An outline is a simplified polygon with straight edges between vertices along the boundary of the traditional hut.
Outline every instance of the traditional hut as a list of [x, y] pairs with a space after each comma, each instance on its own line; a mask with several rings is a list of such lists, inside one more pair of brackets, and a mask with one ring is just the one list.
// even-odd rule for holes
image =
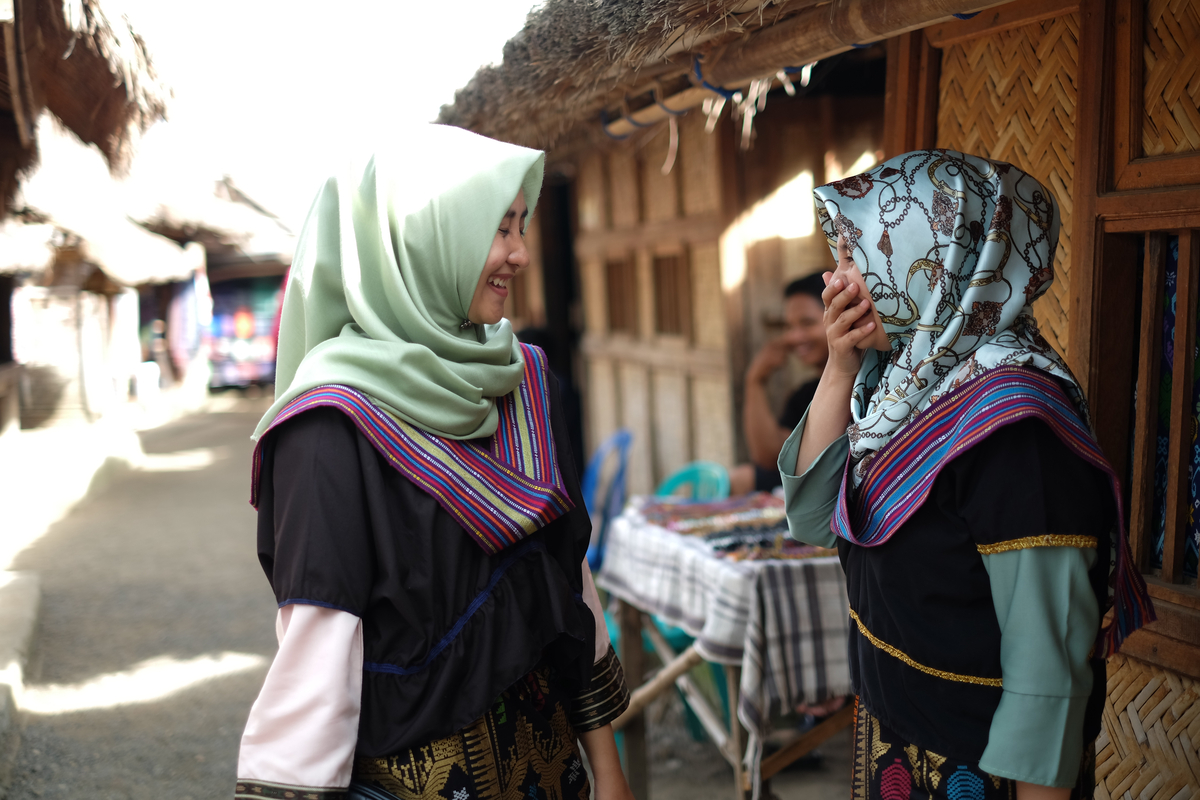
[[[134, 213], [143, 226], [182, 245], [201, 244], [206, 252], [206, 275], [211, 298], [211, 325], [205, 332], [210, 373], [209, 385], [215, 388], [274, 382], [278, 313], [282, 299], [283, 283], [293, 255], [295, 235], [279, 218], [243, 193], [227, 175], [209, 192], [183, 191], [166, 198], [156, 195], [150, 206]], [[181, 300], [147, 294], [143, 306], [155, 305], [166, 313], [167, 328], [171, 329], [170, 304]], [[146, 319], [157, 318], [146, 308]]]
[[[630, 471], [634, 490], [644, 490], [675, 465], [691, 458], [736, 459], [740, 370], [774, 314], [755, 285], [759, 272], [780, 277], [810, 269], [809, 204], [798, 189], [778, 213], [769, 201], [791, 187], [825, 180], [876, 145], [885, 157], [920, 147], [946, 147], [1011, 161], [1054, 189], [1063, 215], [1054, 289], [1033, 306], [1043, 332], [1064, 353], [1089, 394], [1098, 438], [1126, 485], [1133, 546], [1156, 602], [1159, 620], [1133, 636], [1110, 663], [1105, 728], [1096, 745], [1096, 797], [1170, 800], [1200, 793], [1200, 597], [1194, 576], [1200, 540], [1196, 336], [1200, 251], [1200, 0], [1019, 0], [1007, 3], [935, 0], [679, 0], [634, 4], [590, 4], [549, 0], [506, 47], [504, 63], [482, 69], [442, 112], [442, 121], [550, 151], [551, 186], [538, 209], [542, 224], [574, 235], [569, 247], [542, 232], [541, 284], [579, 282], [577, 364], [591, 446], [618, 426], [632, 427], [640, 444]], [[843, 93], [786, 101], [780, 88], [845, 52], [841, 67], [883, 51], [884, 94], [851, 104]], [[552, 268], [578, 277], [548, 276]]]
[[[18, 0], [0, 5], [0, 194], [0, 220], [9, 216], [22, 176], [39, 161], [37, 123], [47, 110], [80, 141], [98, 147], [110, 169], [119, 173], [128, 165], [133, 137], [163, 115], [166, 92], [154, 73], [145, 45], [123, 19], [112, 24], [96, 0]], [[56, 258], [38, 261], [30, 252], [49, 253], [50, 237], [37, 230], [20, 232], [15, 226], [4, 235], [4, 253], [0, 255], [0, 386], [0, 430], [12, 427], [22, 367], [17, 363], [13, 326], [13, 298], [22, 277], [27, 280], [53, 273], [51, 282], [63, 286], [64, 275], [83, 262], [95, 267], [98, 256], [93, 252], [91, 261], [79, 260], [80, 252], [71, 248], [61, 252], [62, 269], [54, 273]], [[102, 238], [108, 245], [133, 242], [142, 254], [155, 246], [124, 220], [114, 231], [108, 230]], [[79, 316], [84, 305], [108, 308], [117, 292], [83, 290], [88, 292], [68, 302], [64, 314]], [[115, 268], [140, 262], [135, 253], [109, 254], [101, 259]], [[82, 275], [72, 291], [78, 294], [91, 275]], [[31, 251], [18, 242], [41, 238]], [[17, 226], [31, 214], [25, 212], [9, 223]], [[101, 237], [93, 237], [92, 250], [102, 249]], [[153, 257], [163, 264], [164, 252]], [[173, 254], [166, 252], [166, 263], [171, 263]]]

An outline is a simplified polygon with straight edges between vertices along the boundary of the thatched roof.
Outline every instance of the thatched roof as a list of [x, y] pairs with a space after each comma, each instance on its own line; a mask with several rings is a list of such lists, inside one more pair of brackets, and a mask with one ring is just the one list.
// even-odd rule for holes
[[228, 175], [208, 187], [178, 185], [171, 193], [135, 198], [128, 210], [130, 217], [148, 230], [181, 244], [196, 243], [203, 245], [207, 252], [209, 266], [229, 260], [237, 260], [246, 257], [266, 257], [283, 264], [290, 264], [295, 245], [295, 235], [272, 213], [244, 194]]
[[673, 114], [700, 103], [714, 84], [729, 94], [770, 76], [908, 31], [1002, 4], [996, 0], [640, 0], [547, 0], [541, 8], [529, 14], [524, 28], [506, 44], [502, 63], [480, 69], [466, 87], [456, 92], [454, 103], [443, 107], [438, 120], [526, 146], [549, 148], [585, 121], [600, 131], [602, 114], [632, 115], [633, 123], [622, 120], [622, 133], [666, 117], [667, 112], [656, 104], [665, 100]]
[[548, 147], [581, 119], [598, 118], [602, 110], [624, 94], [639, 94], [656, 79], [677, 79], [689, 73], [692, 51], [700, 52], [817, 4], [820, 0], [649, 0], [635, 3], [585, 0], [550, 0], [528, 16], [525, 27], [504, 46], [502, 63], [481, 68], [467, 86], [455, 93], [454, 103], [443, 107], [439, 121], [528, 146]]
[[35, 127], [43, 109], [49, 110], [61, 123], [84, 143], [97, 145], [112, 171], [122, 172], [128, 164], [134, 137], [164, 115], [168, 91], [156, 76], [146, 44], [131, 28], [126, 18], [109, 18], [97, 0], [15, 0], [8, 20], [0, 10], [0, 48], [4, 52], [0, 62], [0, 183], [1, 217], [14, 193], [20, 176], [37, 161]]
[[113, 168], [120, 169], [127, 165], [131, 152], [130, 144], [133, 134], [143, 132], [156, 121], [164, 117], [169, 91], [156, 74], [147, 45], [125, 18], [115, 19], [106, 16], [98, 0], [36, 0], [45, 43], [41, 50], [49, 62], [43, 77], [47, 108], [84, 142], [97, 145]]

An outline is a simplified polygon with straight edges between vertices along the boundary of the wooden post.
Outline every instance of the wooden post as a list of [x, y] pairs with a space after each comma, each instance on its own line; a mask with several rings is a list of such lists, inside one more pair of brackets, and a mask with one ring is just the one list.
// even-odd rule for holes
[[737, 710], [740, 694], [740, 667], [725, 664], [724, 669], [728, 699], [729, 711], [729, 731], [728, 748], [731, 762], [734, 772], [735, 800], [744, 800], [745, 796], [744, 786], [745, 780], [744, 767], [742, 757], [744, 749], [741, 726], [737, 716]]
[[1150, 530], [1153, 501], [1162, 333], [1161, 327], [1165, 262], [1165, 233], [1147, 233], [1146, 238], [1141, 311], [1133, 454], [1131, 468], [1131, 488], [1129, 538], [1131, 550], [1138, 569], [1145, 572], [1149, 566]]
[[[631, 790], [636, 800], [649, 800], [648, 764], [646, 742], [645, 716], [642, 711], [627, 721], [623, 726], [626, 776]], [[625, 601], [619, 601], [621, 638], [621, 663], [630, 686], [642, 686], [645, 674], [645, 656], [642, 644], [642, 614], [640, 610]]]

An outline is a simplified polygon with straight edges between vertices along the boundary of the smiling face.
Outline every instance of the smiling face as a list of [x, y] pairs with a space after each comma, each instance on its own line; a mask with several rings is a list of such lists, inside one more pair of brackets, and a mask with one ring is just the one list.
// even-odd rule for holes
[[821, 300], [808, 294], [800, 293], [788, 297], [785, 302], [786, 335], [797, 358], [804, 363], [818, 369], [823, 368], [828, 358], [828, 345], [823, 318], [824, 309]]
[[517, 195], [498, 227], [468, 310], [468, 319], [475, 324], [496, 324], [503, 318], [504, 304], [509, 294], [510, 281], [529, 263], [529, 254], [524, 241], [524, 229], [528, 210], [522, 190]]
[[[839, 235], [837, 242], [838, 262], [830, 281], [840, 277], [847, 285], [852, 283], [858, 286], [858, 297], [871, 298], [863, 276], [854, 262], [853, 255], [843, 235]], [[876, 323], [873, 332], [857, 345], [861, 350], [870, 347], [883, 351], [890, 351], [893, 347], [888, 339], [878, 312], [872, 299], [870, 314], [865, 314], [853, 323], [852, 329], [857, 329], [870, 322]]]

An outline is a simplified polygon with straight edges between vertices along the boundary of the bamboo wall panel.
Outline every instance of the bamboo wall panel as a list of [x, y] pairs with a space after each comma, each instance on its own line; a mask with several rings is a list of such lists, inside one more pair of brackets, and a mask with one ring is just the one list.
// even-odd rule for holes
[[690, 216], [719, 211], [721, 204], [719, 134], [706, 134], [704, 127], [706, 118], [700, 113], [693, 112], [679, 118], [679, 155], [674, 169], [679, 171], [684, 215]]
[[731, 468], [734, 464], [734, 423], [730, 381], [724, 377], [697, 376], [692, 379], [692, 418], [695, 422], [692, 433], [693, 458], [714, 461]]
[[678, 188], [679, 176], [674, 169], [667, 175], [662, 175], [662, 168], [668, 159], [670, 139], [669, 132], [666, 125], [660, 125], [644, 145], [639, 160], [646, 221], [655, 222], [670, 220], [676, 218], [679, 207]]
[[607, 301], [605, 264], [597, 259], [587, 259], [580, 262], [581, 292], [585, 321], [585, 329], [589, 334], [602, 335], [607, 331]]
[[691, 251], [693, 334], [695, 344], [699, 347], [724, 349], [726, 345], [726, 322], [724, 314], [724, 300], [721, 289], [719, 251], [716, 243], [694, 246]]
[[1072, 204], [1079, 23], [1078, 12], [950, 46], [943, 51], [938, 117], [938, 146], [1007, 161], [1030, 173], [1052, 190], [1062, 212], [1059, 245], [1055, 263], [1055, 280], [1048, 292], [1034, 304], [1034, 312], [1044, 335], [1065, 357], [1069, 345], [1067, 319], [1070, 273]]
[[596, 357], [587, 360], [587, 400], [585, 420], [588, 439], [586, 446], [589, 454], [593, 452], [597, 446], [620, 427], [621, 420], [619, 394], [614, 363], [611, 359]]
[[1144, 33], [1144, 94], [1143, 153], [1148, 156], [1200, 151], [1200, 0], [1147, 0]]
[[642, 219], [639, 171], [635, 154], [630, 147], [620, 147], [609, 152], [607, 160], [608, 164], [608, 189], [610, 193], [612, 227], [617, 228], [628, 228], [637, 226]]
[[683, 371], [659, 369], [653, 372], [653, 388], [655, 451], [656, 483], [682, 467], [691, 460], [689, 408], [688, 396], [689, 392], [687, 375]]
[[623, 362], [618, 365], [618, 382], [620, 395], [621, 425], [631, 430], [633, 435], [628, 464], [627, 485], [629, 494], [650, 494], [655, 487], [652, 443], [654, 434], [651, 401], [650, 371], [642, 365], [629, 362]]
[[603, 157], [597, 152], [593, 152], [579, 161], [576, 188], [579, 227], [582, 232], [600, 231], [606, 226], [604, 172]]
[[1096, 742], [1096, 800], [1117, 800], [1122, 797], [1143, 800], [1164, 800], [1200, 796], [1200, 682], [1119, 654], [1108, 660], [1107, 695], [1104, 708], [1102, 732]]

